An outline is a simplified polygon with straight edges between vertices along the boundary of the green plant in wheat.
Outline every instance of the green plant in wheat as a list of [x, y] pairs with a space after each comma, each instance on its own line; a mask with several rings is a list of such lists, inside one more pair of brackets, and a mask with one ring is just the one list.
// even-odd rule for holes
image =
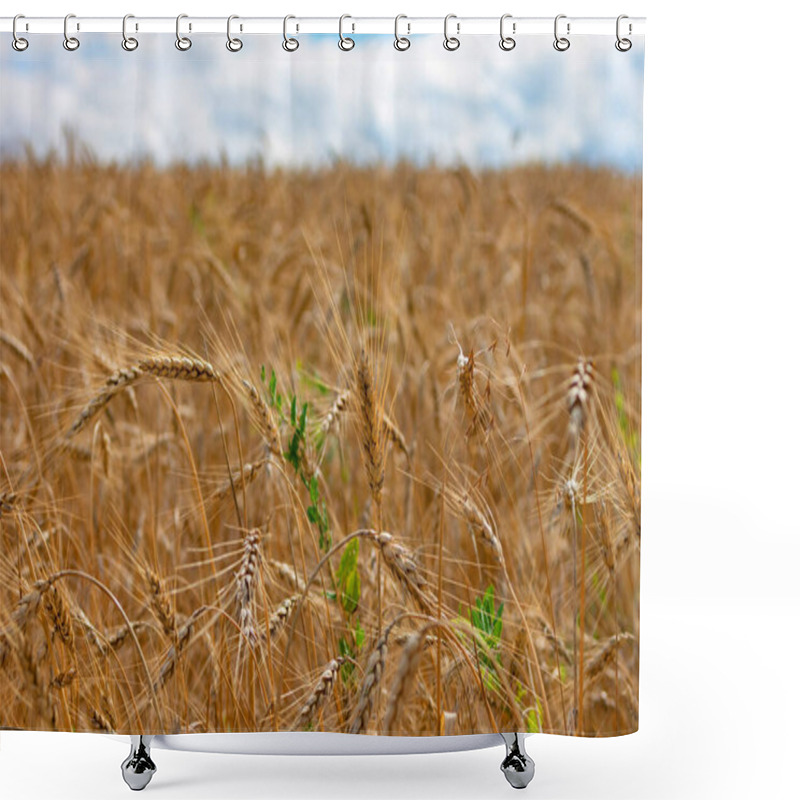
[[[290, 428], [289, 445], [283, 456], [308, 492], [309, 505], [305, 508], [309, 522], [316, 526], [319, 534], [318, 544], [322, 553], [330, 550], [332, 543], [329, 518], [326, 503], [321, 494], [318, 474], [309, 466], [307, 458], [309, 403], [300, 403], [295, 393], [288, 399], [278, 391], [276, 374], [273, 369], [267, 382], [266, 377], [266, 368], [262, 366], [262, 382], [267, 383], [267, 401], [278, 415], [280, 423]], [[340, 605], [347, 627], [346, 634], [338, 639], [339, 655], [347, 659], [341, 669], [342, 681], [347, 682], [352, 675], [355, 658], [366, 640], [366, 634], [357, 616], [361, 593], [361, 578], [358, 564], [359, 541], [355, 539], [344, 548], [333, 582], [335, 588], [325, 593], [328, 599]]]
[[498, 691], [499, 687], [497, 667], [500, 663], [500, 649], [503, 627], [503, 622], [502, 618], [504, 607], [502, 602], [495, 608], [495, 590], [491, 584], [486, 590], [483, 596], [478, 595], [475, 602], [475, 606], [470, 609], [470, 622], [474, 632], [481, 677], [486, 689], [492, 691]]
[[348, 682], [353, 673], [355, 656], [365, 643], [366, 634], [357, 616], [361, 594], [361, 580], [358, 562], [359, 552], [359, 539], [353, 539], [346, 547], [340, 560], [336, 575], [336, 583], [338, 591], [338, 600], [344, 615], [347, 625], [347, 633], [338, 639], [338, 644], [340, 655], [348, 659], [341, 668], [343, 682]]
[[[288, 448], [284, 453], [284, 458], [301, 480], [308, 493], [309, 503], [306, 511], [309, 521], [316, 526], [319, 533], [318, 547], [325, 553], [330, 549], [332, 542], [329, 519], [326, 504], [320, 493], [319, 481], [316, 473], [309, 467], [306, 454], [308, 413], [308, 403], [303, 403], [298, 411], [299, 400], [294, 393], [288, 401], [288, 417], [285, 413], [287, 402], [277, 389], [277, 377], [273, 368], [267, 385], [268, 403], [277, 413], [281, 423], [290, 427], [291, 431]], [[262, 382], [266, 382], [266, 368], [262, 365], [261, 376]]]

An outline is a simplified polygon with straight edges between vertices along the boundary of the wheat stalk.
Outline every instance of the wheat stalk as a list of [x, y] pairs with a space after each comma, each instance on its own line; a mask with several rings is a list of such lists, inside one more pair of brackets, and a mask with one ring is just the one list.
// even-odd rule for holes
[[33, 356], [26, 346], [21, 341], [11, 334], [0, 329], [0, 342], [6, 345], [16, 356], [22, 360], [32, 369], [36, 366]]

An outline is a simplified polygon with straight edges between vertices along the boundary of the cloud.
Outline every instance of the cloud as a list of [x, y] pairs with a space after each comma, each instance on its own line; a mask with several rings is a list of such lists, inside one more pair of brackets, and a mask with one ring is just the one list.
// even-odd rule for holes
[[521, 38], [513, 52], [501, 52], [495, 36], [466, 36], [459, 51], [445, 52], [438, 36], [414, 36], [411, 50], [400, 54], [391, 45], [391, 37], [361, 35], [351, 53], [338, 51], [335, 35], [305, 36], [297, 53], [287, 54], [274, 36], [246, 36], [243, 51], [233, 55], [224, 48], [224, 37], [196, 37], [191, 51], [177, 52], [172, 35], [143, 35], [137, 52], [123, 52], [117, 35], [86, 35], [76, 53], [64, 52], [58, 36], [39, 36], [23, 54], [4, 47], [0, 56], [0, 155], [17, 156], [29, 142], [37, 153], [65, 149], [64, 130], [71, 131], [103, 161], [148, 157], [161, 164], [179, 160], [217, 159], [223, 152], [234, 163], [260, 156], [268, 165], [315, 166], [343, 158], [360, 164], [405, 159], [415, 162], [465, 163], [473, 167], [493, 167], [533, 160], [577, 161], [639, 171], [642, 155], [643, 42], [637, 41], [631, 53], [617, 53], [611, 37], [575, 37], [569, 52], [556, 53], [547, 37]]

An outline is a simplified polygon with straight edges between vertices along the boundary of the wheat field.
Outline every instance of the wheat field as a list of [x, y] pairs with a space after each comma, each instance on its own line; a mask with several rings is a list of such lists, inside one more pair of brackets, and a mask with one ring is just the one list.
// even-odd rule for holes
[[0, 163], [0, 727], [138, 733], [305, 730], [421, 735], [516, 731], [611, 735], [637, 730], [640, 504], [641, 180], [598, 168], [528, 166], [488, 172], [409, 166], [268, 171], [259, 165], [104, 165], [79, 152], [66, 159], [24, 159]]

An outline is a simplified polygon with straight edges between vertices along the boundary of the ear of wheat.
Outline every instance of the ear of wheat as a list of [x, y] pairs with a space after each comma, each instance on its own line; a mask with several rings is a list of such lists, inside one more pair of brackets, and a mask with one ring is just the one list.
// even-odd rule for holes
[[42, 595], [42, 606], [46, 616], [51, 624], [54, 636], [58, 636], [64, 644], [71, 647], [74, 642], [74, 632], [71, 615], [58, 589], [54, 586], [50, 586], [49, 590]]
[[242, 378], [242, 383], [246, 392], [256, 426], [264, 438], [267, 448], [272, 455], [279, 459], [283, 456], [279, 430], [273, 412], [262, 395], [250, 381]]
[[331, 407], [326, 414], [322, 421], [320, 427], [321, 435], [326, 436], [335, 429], [337, 423], [351, 401], [351, 393], [347, 390], [339, 393]]
[[405, 698], [411, 693], [411, 689], [425, 646], [425, 638], [416, 632], [410, 635], [403, 649], [397, 669], [394, 684], [390, 693], [383, 724], [383, 730], [388, 733], [394, 732], [399, 718], [402, 704]]
[[163, 632], [166, 636], [171, 637], [175, 631], [175, 616], [173, 607], [170, 599], [164, 588], [162, 582], [156, 573], [152, 570], [148, 568], [146, 571], [146, 577], [150, 593], [150, 604], [154, 614], [158, 620]]
[[259, 573], [260, 557], [259, 545], [260, 541], [260, 532], [255, 528], [245, 538], [243, 555], [240, 567], [236, 575], [236, 596], [239, 608], [239, 622], [244, 638], [254, 646], [257, 642], [257, 637], [254, 613], [254, 592]]
[[153, 687], [157, 691], [164, 687], [174, 673], [179, 657], [191, 639], [197, 619], [205, 611], [205, 607], [199, 607], [181, 626], [177, 632], [174, 643], [169, 649], [166, 656], [163, 660]]
[[294, 730], [303, 730], [311, 724], [331, 692], [342, 665], [347, 659], [339, 657], [330, 661], [323, 670], [318, 681], [304, 703], [293, 727]]
[[77, 675], [77, 671], [75, 667], [72, 667], [67, 670], [59, 673], [54, 676], [50, 684], [53, 689], [62, 689], [67, 687], [73, 683]]
[[567, 394], [567, 404], [569, 415], [569, 425], [568, 429], [571, 445], [574, 447], [583, 430], [587, 420], [590, 395], [592, 390], [594, 375], [594, 366], [593, 361], [580, 358], [577, 363], [571, 378]]
[[350, 733], [355, 734], [366, 731], [370, 720], [377, 693], [380, 691], [380, 684], [385, 666], [386, 657], [388, 652], [388, 637], [392, 624], [379, 637], [366, 665], [356, 707], [351, 721]]
[[156, 356], [140, 360], [137, 364], [117, 371], [108, 378], [103, 387], [89, 402], [79, 414], [66, 434], [67, 440], [75, 435], [87, 425], [119, 393], [147, 376], [175, 380], [203, 382], [210, 381], [219, 381], [220, 377], [216, 369], [209, 363], [200, 359], [181, 356]]
[[[284, 627], [288, 618], [300, 599], [301, 594], [295, 594], [283, 600], [271, 615], [268, 622], [270, 638], [271, 641], [279, 634]], [[262, 638], [266, 638], [263, 633]]]
[[385, 477], [385, 427], [379, 423], [382, 417], [379, 411], [372, 370], [367, 357], [366, 352], [362, 351], [357, 368], [357, 378], [362, 449], [371, 493], [375, 504], [380, 507], [380, 497]]

